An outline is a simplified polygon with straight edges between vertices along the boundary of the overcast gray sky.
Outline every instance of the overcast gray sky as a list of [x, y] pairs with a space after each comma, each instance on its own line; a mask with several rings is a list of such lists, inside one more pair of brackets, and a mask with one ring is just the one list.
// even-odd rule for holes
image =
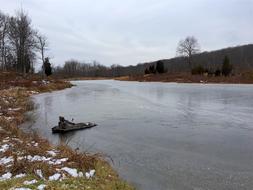
[[142, 0], [38, 0], [0, 0], [0, 10], [11, 15], [22, 6], [32, 19], [33, 25], [48, 37], [50, 44], [50, 54], [53, 58], [52, 61], [54, 65], [61, 65], [67, 60], [73, 58], [82, 61], [87, 61], [96, 60], [105, 65], [117, 64], [126, 65], [134, 65], [138, 63], [143, 62], [166, 58], [170, 58], [176, 56], [176, 48], [179, 40], [189, 35], [194, 35], [199, 41], [202, 51], [208, 51], [226, 47], [252, 43], [253, 41], [253, 0]]

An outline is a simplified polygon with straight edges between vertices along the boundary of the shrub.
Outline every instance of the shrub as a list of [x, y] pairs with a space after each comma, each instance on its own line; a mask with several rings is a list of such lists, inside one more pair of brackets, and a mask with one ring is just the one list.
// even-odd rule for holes
[[195, 67], [191, 70], [192, 75], [201, 75], [205, 72], [207, 71], [200, 65]]
[[222, 74], [225, 76], [229, 76], [231, 73], [233, 68], [231, 63], [230, 65], [230, 61], [228, 57], [229, 56], [225, 56], [224, 60], [223, 61], [222, 70]]
[[156, 72], [155, 66], [153, 65], [152, 64], [149, 68], [149, 72], [155, 74]]
[[150, 74], [150, 72], [148, 68], [146, 68], [144, 72], [146, 74]]
[[221, 70], [219, 69], [218, 68], [215, 72], [215, 76], [220, 76], [221, 74]]
[[45, 69], [45, 73], [48, 77], [49, 76], [52, 74], [52, 69], [51, 65], [49, 61], [49, 58], [46, 58], [45, 61], [44, 65]]
[[165, 70], [163, 60], [162, 62], [161, 60], [157, 62], [156, 65], [156, 71], [159, 73], [165, 73]]

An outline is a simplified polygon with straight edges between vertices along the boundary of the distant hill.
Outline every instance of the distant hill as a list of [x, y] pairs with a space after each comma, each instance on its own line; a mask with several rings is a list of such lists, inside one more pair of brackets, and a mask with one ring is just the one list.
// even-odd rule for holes
[[[126, 66], [114, 65], [110, 67], [95, 63], [92, 64], [82, 63], [74, 60], [66, 61], [63, 67], [54, 68], [53, 73], [61, 77], [117, 77], [124, 76], [143, 75], [146, 68], [152, 65], [156, 65], [157, 61], [162, 61], [164, 64], [164, 66], [168, 73], [182, 73], [188, 71], [189, 73], [189, 68], [186, 57], [174, 57], [176, 58], [159, 60], [152, 62], [142, 63], [135, 66]], [[209, 52], [204, 52], [194, 55], [192, 62], [192, 67], [201, 65], [204, 69], [208, 69], [210, 71], [214, 71], [221, 68], [223, 61], [224, 57], [227, 56], [229, 57], [230, 61], [234, 68], [234, 73], [240, 73], [251, 70], [253, 71], [253, 44], [249, 44], [251, 45], [246, 45], [228, 48]]]
[[[246, 45], [233, 47], [232, 47], [214, 51], [207, 52], [203, 52], [199, 54], [194, 55], [193, 60], [193, 67], [199, 65], [210, 70], [214, 70], [221, 67], [224, 57], [228, 56], [235, 69], [235, 72], [239, 73], [244, 71], [253, 70], [253, 44]], [[168, 72], [183, 72], [189, 70], [188, 66], [187, 61], [184, 57], [174, 57], [176, 58], [162, 60]], [[129, 66], [120, 68], [117, 75], [132, 75], [143, 74], [145, 69], [151, 65], [155, 65], [157, 61], [153, 62], [150, 62], [139, 64], [135, 66]]]

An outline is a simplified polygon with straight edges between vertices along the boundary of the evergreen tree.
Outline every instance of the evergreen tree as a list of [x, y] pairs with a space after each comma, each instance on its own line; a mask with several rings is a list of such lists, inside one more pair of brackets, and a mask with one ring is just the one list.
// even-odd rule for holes
[[215, 72], [215, 76], [220, 76], [221, 74], [220, 68], [219, 70], [218, 68]]
[[164, 65], [163, 61], [159, 60], [156, 64], [156, 71], [159, 73], [164, 73], [165, 71]]
[[44, 67], [45, 73], [48, 77], [49, 76], [52, 74], [52, 70], [51, 65], [49, 61], [49, 60], [48, 56], [46, 59], [45, 57]]
[[232, 64], [230, 64], [230, 60], [229, 60], [228, 56], [225, 56], [222, 67], [222, 74], [225, 76], [229, 76], [231, 74], [232, 70]]
[[149, 72], [153, 74], [157, 73], [156, 72], [155, 66], [153, 65], [152, 64], [149, 68]]
[[203, 74], [205, 71], [205, 69], [200, 65], [195, 67], [191, 70], [192, 75], [203, 75]]
[[150, 72], [148, 68], [146, 68], [144, 72], [146, 74], [150, 74]]

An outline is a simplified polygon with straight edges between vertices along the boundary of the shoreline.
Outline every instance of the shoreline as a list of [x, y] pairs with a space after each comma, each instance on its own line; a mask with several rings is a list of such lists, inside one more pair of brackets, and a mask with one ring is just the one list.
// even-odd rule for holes
[[112, 77], [75, 77], [71, 78], [68, 78], [65, 80], [70, 81], [78, 81], [81, 80], [79, 81], [84, 80], [92, 80], [90, 81], [95, 80], [111, 80], [114, 78]]
[[196, 75], [192, 75], [188, 73], [176, 73], [172, 74], [168, 73], [163, 73], [165, 74], [158, 74], [136, 75], [129, 76], [111, 77], [76, 77], [63, 79], [69, 81], [96, 80], [107, 80], [126, 81], [147, 82], [155, 82], [172, 83], [176, 83], [180, 84], [181, 83], [190, 84], [194, 83], [199, 84], [253, 84], [253, 74], [249, 73], [245, 73], [241, 75], [227, 76], [229, 77], [221, 76], [214, 76]]
[[[129, 190], [133, 188], [124, 181], [120, 179], [118, 175], [105, 159], [100, 154], [91, 154], [74, 150], [62, 143], [57, 146], [52, 145], [49, 141], [36, 134], [30, 133], [26, 133], [19, 128], [19, 125], [25, 122], [25, 113], [34, 109], [33, 103], [31, 99], [31, 95], [46, 92], [51, 92], [57, 90], [61, 90], [73, 86], [70, 82], [49, 79], [51, 80], [33, 80], [27, 81], [20, 85], [11, 86], [6, 85], [0, 91], [0, 149], [0, 189], [7, 189], [23, 188], [34, 189], [84, 189], [88, 188], [95, 189], [115, 189], [117, 188]], [[31, 86], [24, 87], [27, 82]]]
[[165, 73], [163, 74], [153, 74], [141, 75], [129, 76], [115, 77], [114, 80], [124, 81], [128, 81], [149, 82], [154, 82], [175, 83], [184, 83], [209, 84], [253, 84], [253, 74], [249, 73], [242, 75], [228, 76], [230, 77], [220, 76], [216, 77], [214, 76], [194, 75], [192, 75], [187, 73], [183, 73], [173, 74]]

